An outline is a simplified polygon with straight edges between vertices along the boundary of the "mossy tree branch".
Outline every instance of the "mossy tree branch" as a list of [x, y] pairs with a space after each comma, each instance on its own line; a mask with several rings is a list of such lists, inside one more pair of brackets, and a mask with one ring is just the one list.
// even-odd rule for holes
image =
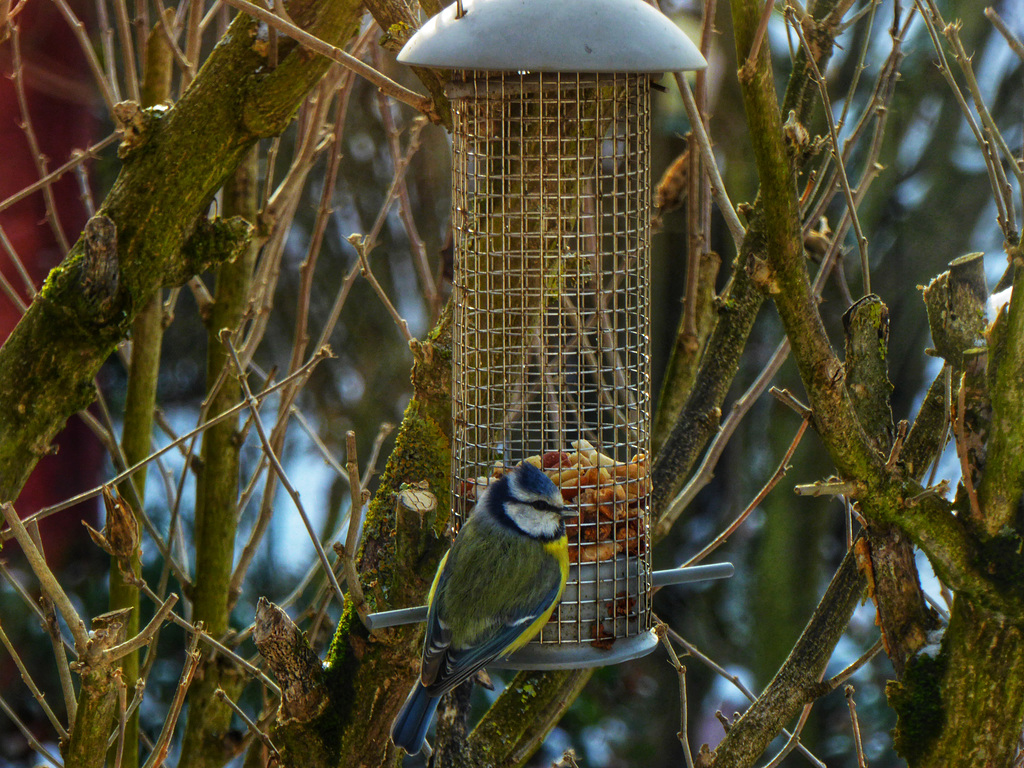
[[[885, 465], [886, 457], [873, 446], [856, 414], [843, 382], [845, 372], [828, 340], [811, 288], [801, 243], [797, 203], [790, 164], [785, 149], [767, 49], [763, 46], [757, 67], [748, 70], [741, 84], [757, 162], [765, 215], [765, 240], [770, 281], [778, 291], [772, 296], [793, 348], [793, 354], [813, 410], [816, 427], [840, 475], [857, 487], [857, 495], [864, 516], [881, 523], [895, 523], [927, 554], [948, 585], [961, 588], [990, 604], [1012, 608], [1020, 603], [1020, 597], [998, 588], [973, 560], [977, 545], [943, 500], [933, 498], [917, 501], [922, 489]], [[746, 60], [761, 11], [756, 2], [737, 0], [732, 5], [739, 60]]]
[[1024, 463], [1021, 458], [1024, 447], [1024, 257], [1018, 244], [1013, 253], [1013, 290], [1008, 307], [999, 314], [990, 331], [989, 340], [989, 354], [990, 366], [988, 387], [992, 413], [983, 474], [978, 492], [986, 533], [996, 536], [1003, 528], [1017, 524], [1024, 487]]
[[[902, 677], [907, 659], [925, 645], [929, 634], [938, 624], [935, 614], [927, 607], [920, 584], [912, 544], [894, 524], [868, 521], [863, 542], [858, 552], [862, 553], [861, 568], [868, 574], [869, 594], [875, 603], [884, 646], [898, 677]], [[888, 464], [898, 461], [903, 439], [902, 434], [894, 441], [890, 399], [892, 390], [887, 367], [889, 325], [887, 306], [876, 296], [870, 295], [853, 304], [843, 317], [846, 340], [845, 367], [845, 386], [861, 423], [875, 448], [889, 455]]]
[[[877, 449], [857, 415], [843, 381], [844, 371], [828, 342], [810, 287], [800, 244], [798, 209], [780, 128], [781, 120], [775, 99], [767, 50], [763, 49], [757, 66], [747, 69], [741, 83], [766, 212], [766, 239], [771, 280], [778, 290], [774, 297], [813, 409], [817, 428], [841, 476], [856, 489], [863, 515], [872, 524], [894, 524], [909, 534], [931, 559], [941, 578], [957, 592], [954, 613], [938, 659], [926, 665], [919, 655], [907, 662], [907, 676], [891, 698], [900, 718], [896, 740], [912, 766], [960, 763], [969, 755], [994, 765], [1009, 763], [1015, 752], [1022, 712], [1021, 684], [1024, 668], [1019, 626], [1023, 616], [1019, 578], [1024, 562], [1020, 537], [1012, 530], [988, 542], [977, 537], [965, 514], [955, 516], [951, 505], [934, 496], [922, 495]], [[1005, 386], [1004, 393], [1017, 391], [1008, 379], [1022, 380], [1019, 349], [1024, 327], [1019, 321], [1006, 320], [1002, 339], [997, 325], [990, 343], [991, 387]], [[1009, 520], [1008, 507], [1016, 508], [1021, 492], [1019, 460], [1012, 471], [989, 473], [993, 488], [985, 500], [994, 501], [996, 513], [990, 518], [983, 504], [977, 515], [987, 522]], [[755, 1], [735, 0], [732, 7], [739, 60], [747, 59], [761, 10]], [[1019, 417], [1006, 442], [1020, 452]], [[1007, 414], [1018, 414], [1020, 392], [1015, 404], [1005, 404]], [[928, 731], [914, 728], [926, 710]], [[1005, 663], [989, 664], [996, 647]], [[1000, 713], [988, 710], [994, 700], [1001, 701]], [[979, 739], [979, 723], [990, 723]], [[1014, 317], [1012, 304], [1005, 317]]]
[[[221, 637], [229, 627], [230, 586], [237, 526], [241, 442], [236, 418], [218, 422], [203, 433], [200, 468], [197, 480], [195, 519], [196, 565], [193, 600], [194, 620], [202, 621], [213, 637]], [[229, 355], [220, 338], [223, 328], [233, 332], [243, 321], [248, 308], [251, 277], [259, 247], [254, 239], [235, 260], [221, 264], [215, 271], [214, 300], [207, 317], [207, 364], [206, 377], [208, 413], [212, 418], [234, 407], [241, 400], [241, 383], [231, 371]], [[182, 761], [190, 765], [220, 765], [224, 749], [221, 743], [231, 724], [232, 710], [214, 695], [219, 687], [233, 698], [240, 690], [237, 679], [222, 679], [218, 663], [206, 658], [204, 671], [189, 690], [189, 711], [182, 748]], [[224, 189], [223, 204], [225, 215], [238, 216], [254, 225], [257, 214], [257, 186], [258, 156], [253, 148], [238, 166]]]
[[[425, 341], [412, 344], [414, 360], [412, 377], [414, 392], [367, 515], [358, 565], [363, 592], [372, 611], [421, 604], [441, 556], [448, 547], [447, 528], [449, 511], [451, 352], [452, 307], [447, 305], [438, 324]], [[326, 680], [332, 703], [323, 716], [298, 733], [292, 723], [278, 722], [274, 737], [275, 743], [303, 745], [302, 733], [311, 734], [332, 756], [333, 765], [392, 765], [399, 759], [389, 741], [389, 727], [417, 675], [423, 628], [416, 625], [369, 633], [357, 618], [354, 600], [348, 599], [326, 660]], [[403, 485], [424, 483], [438, 501], [432, 517], [428, 519], [397, 502]], [[287, 760], [288, 765], [304, 764]]]
[[[729, 282], [715, 302], [717, 316], [705, 349], [714, 350], [714, 354], [704, 354], [691, 387], [684, 379], [665, 381], [659, 406], [669, 402], [668, 394], [679, 388], [687, 389], [686, 402], [668, 433], [652, 467], [653, 490], [650, 501], [651, 516], [657, 521], [681, 487], [707, 443], [718, 429], [725, 399], [737, 373], [746, 342], [765, 297], [765, 283], [752, 277], [754, 263], [766, 257], [767, 242], [765, 192], [761, 190], [754, 204], [747, 233], [733, 264]], [[800, 123], [808, 122], [816, 101], [808, 96], [816, 87], [806, 67], [794, 66], [787, 87], [786, 107], [794, 110]], [[839, 4], [837, 0], [824, 0], [813, 5], [819, 67], [825, 67], [832, 53], [840, 17], [825, 25]], [[803, 61], [804, 53], [799, 52], [797, 61]]]
[[861, 597], [866, 581], [857, 566], [856, 557], [852, 548], [843, 559], [826, 591], [785, 662], [759, 697], [732, 726], [713, 752], [702, 754], [699, 764], [702, 768], [713, 765], [737, 768], [753, 765], [771, 742], [805, 705], [812, 702], [824, 692], [819, 680]]
[[[146, 303], [132, 324], [132, 342], [126, 395], [122, 448], [126, 464], [132, 466], [143, 461], [151, 452], [152, 428], [163, 334], [163, 312], [160, 292], [156, 291]], [[146, 61], [141, 93], [141, 107], [148, 108], [161, 104], [169, 98], [173, 69], [172, 50], [158, 27], [154, 27], [148, 36]], [[111, 611], [127, 608], [131, 610], [126, 623], [126, 635], [133, 638], [138, 632], [140, 623], [140, 601], [138, 588], [124, 579], [117, 557], [111, 557], [109, 584], [109, 606]], [[139, 716], [137, 711], [126, 721], [124, 737], [125, 748], [121, 762], [122, 768], [135, 768], [138, 764]], [[121, 660], [122, 677], [128, 691], [134, 691], [139, 672], [139, 653], [135, 650]], [[133, 484], [133, 493], [122, 487], [121, 498], [145, 499], [146, 469], [142, 468], [125, 483]], [[128, 561], [132, 574], [137, 577], [141, 575], [140, 555], [137, 547]], [[140, 525], [144, 510], [133, 507], [132, 511]]]
[[[116, 287], [98, 299], [85, 285], [86, 245], [81, 238], [46, 283], [0, 351], [0, 499], [15, 499], [27, 476], [66, 420], [93, 400], [93, 377], [126, 333], [139, 311], [161, 286], [179, 284], [206, 268], [202, 250], [192, 253], [183, 249], [213, 196], [258, 138], [278, 133], [288, 125], [303, 97], [325, 72], [330, 63], [284, 41], [279, 47], [279, 66], [271, 71], [256, 38], [256, 22], [239, 14], [179, 102], [164, 113], [140, 112], [136, 132], [121, 147], [125, 166], [98, 213], [116, 226]], [[356, 31], [362, 12], [362, 4], [351, 0], [296, 0], [288, 6], [291, 17], [326, 41], [341, 44]]]

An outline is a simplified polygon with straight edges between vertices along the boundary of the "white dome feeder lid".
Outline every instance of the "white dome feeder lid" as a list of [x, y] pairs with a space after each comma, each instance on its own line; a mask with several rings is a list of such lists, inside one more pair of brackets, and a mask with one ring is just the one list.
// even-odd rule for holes
[[398, 55], [399, 62], [424, 67], [451, 69], [548, 72], [656, 73], [702, 69], [707, 65], [699, 50], [669, 18], [642, 0], [462, 0], [463, 16], [457, 17], [459, 3], [454, 2], [429, 20], [406, 44]]

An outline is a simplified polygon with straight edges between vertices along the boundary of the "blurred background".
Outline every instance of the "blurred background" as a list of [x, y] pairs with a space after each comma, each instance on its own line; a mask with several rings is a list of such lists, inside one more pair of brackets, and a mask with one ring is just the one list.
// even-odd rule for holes
[[[375, 87], [355, 79], [338, 136], [340, 156], [329, 216], [318, 217], [331, 154], [326, 149], [315, 154], [280, 243], [280, 264], [264, 334], [252, 361], [263, 372], [287, 370], [302, 304], [301, 270], [317, 227], [326, 221], [307, 304], [310, 332], [315, 339], [347, 291], [328, 341], [336, 357], [318, 366], [294, 405], [282, 460], [323, 540], [343, 539], [349, 511], [348, 485], [341, 475], [347, 430], [355, 430], [360, 458], [379, 450], [381, 470], [393, 438], [382, 425], [399, 423], [410, 395], [408, 342], [368, 280], [358, 278], [358, 257], [347, 237], [380, 228], [371, 271], [415, 338], [431, 329], [449, 289], [450, 139], [442, 127], [423, 126], [405, 178], [408, 207], [385, 205], [399, 156], [409, 147], [412, 110], [394, 105], [386, 115]], [[882, 167], [858, 210], [868, 240], [872, 287], [890, 311], [889, 361], [894, 419], [912, 418], [940, 365], [924, 353], [931, 341], [919, 289], [958, 255], [985, 252], [991, 287], [1006, 266], [983, 157], [940, 70], [926, 29], [918, 18], [907, 27], [901, 69], [878, 159]], [[711, 560], [734, 562], [737, 574], [726, 582], [665, 588], [655, 598], [656, 615], [721, 668], [686, 657], [690, 745], [716, 744], [723, 732], [716, 710], [730, 718], [747, 705], [732, 677], [757, 694], [788, 654], [846, 549], [846, 513], [835, 499], [797, 498], [791, 488], [831, 474], [825, 452], [808, 429], [786, 476]], [[0, 334], [7, 334], [49, 269], [57, 264], [119, 172], [113, 129], [73, 36], [54, 3], [28, 3], [17, 17], [18, 39], [0, 43], [0, 71], [21, 76], [0, 78], [0, 226], [3, 232], [0, 269], [9, 288], [0, 297]], [[532, 763], [548, 766], [570, 746], [592, 768], [680, 766], [678, 679], [662, 648], [645, 659], [598, 671]], [[706, 544], [745, 507], [774, 472], [800, 424], [796, 414], [765, 395], [742, 422], [706, 487], [653, 555], [656, 569], [679, 564]], [[314, 549], [288, 495], [278, 491], [268, 532], [258, 550], [231, 619], [238, 631], [250, 625], [256, 599], [327, 606], [309, 635], [322, 656], [339, 611], [318, 579], [303, 580], [315, 561]], [[206, 387], [206, 337], [195, 289], [164, 296], [174, 316], [165, 332], [157, 393], [163, 424], [154, 432], [154, 449], [165, 446], [196, 427]], [[719, 2], [707, 76], [710, 129], [715, 153], [733, 203], [753, 202], [758, 185], [737, 83], [728, 4]], [[1016, 155], [1021, 151], [1024, 98], [1022, 63], [971, 0], [942, 3], [946, 19], [957, 18], [987, 103]], [[891, 49], [892, 0], [856, 4], [861, 19], [843, 34], [826, 73], [835, 116], [849, 112], [849, 127], [869, 102], [880, 67]], [[83, 614], [106, 611], [108, 560], [89, 540], [78, 520], [101, 521], [95, 497], [47, 519], [41, 530], [48, 559]], [[43, 459], [17, 505], [22, 516], [94, 488], [117, 473], [100, 442], [79, 419], [71, 419], [55, 456]], [[653, 241], [652, 368], [656, 394], [679, 323], [687, 247], [684, 209], [666, 213]], [[0, 588], [0, 625], [49, 699], [60, 698], [49, 640], [17, 590], [34, 587], [16, 547], [5, 543]], [[180, 519], [176, 544], [186, 560], [191, 547], [195, 487], [180, 447], [165, 452], [147, 484], [145, 508], [159, 531]], [[851, 678], [867, 758], [875, 768], [899, 764], [892, 750], [884, 687], [892, 667], [881, 653]], [[814, 706], [801, 743], [830, 766], [856, 766], [848, 704], [839, 689]], [[141, 708], [141, 730], [155, 740], [179, 675], [185, 643], [180, 629], [164, 630]], [[654, 179], [684, 150], [689, 125], [674, 85], [666, 78], [667, 92], [655, 96]], [[0, 692], [13, 711], [57, 755], [52, 729], [24, 687], [9, 653], [0, 650]], [[727, 406], [754, 380], [784, 336], [772, 306], [764, 305]], [[860, 657], [879, 638], [870, 602], [859, 609], [826, 674], [833, 675]], [[258, 486], [241, 514], [237, 548], [246, 542], [261, 504], [261, 444], [250, 429], [243, 447], [241, 474]], [[282, 179], [291, 164], [305, 112], [282, 139], [260, 145], [260, 170]], [[120, 426], [127, 376], [122, 359], [112, 358], [97, 381], [116, 429]], [[38, 764], [10, 718], [0, 713], [0, 766]], [[12, 198], [84, 149], [108, 140], [91, 158], [53, 185], [50, 209], [40, 191]], [[781, 93], [785, 86], [794, 39], [778, 13], [767, 27]], [[833, 342], [840, 348], [847, 291], [831, 280], [823, 293], [823, 309]], [[665, 0], [662, 8], [697, 39], [703, 3]], [[725, 284], [735, 251], [716, 212], [710, 246], [723, 260], [718, 286]], [[863, 293], [859, 258], [852, 234], [843, 248], [846, 284], [854, 300]], [[1024, 35], [1024, 12], [1016, 0], [993, 3], [1017, 35]], [[71, 6], [93, 31], [102, 23], [103, 4], [71, 0]], [[143, 568], [146, 581], [159, 582], [164, 560], [143, 541]], [[416, 88], [416, 80], [387, 53], [375, 55], [388, 75]], [[787, 362], [772, 383], [802, 396], [795, 366]], [[808, 129], [812, 136], [828, 133], [820, 107]], [[937, 476], [956, 481], [957, 462], [944, 460]], [[825, 216], [837, 222], [844, 205], [839, 197]], [[808, 762], [795, 752], [783, 765]], [[259, 708], [253, 691], [242, 707]], [[480, 707], [493, 694], [477, 690]], [[23, 128], [27, 108], [34, 132]]]

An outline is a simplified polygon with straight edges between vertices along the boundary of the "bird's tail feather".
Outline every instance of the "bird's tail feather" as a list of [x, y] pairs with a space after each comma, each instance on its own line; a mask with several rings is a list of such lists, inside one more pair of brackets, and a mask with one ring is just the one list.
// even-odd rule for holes
[[396, 717], [391, 729], [391, 738], [395, 745], [404, 749], [409, 754], [414, 754], [420, 751], [428, 728], [439, 701], [439, 697], [431, 696], [422, 684], [417, 683], [412, 690], [402, 708]]

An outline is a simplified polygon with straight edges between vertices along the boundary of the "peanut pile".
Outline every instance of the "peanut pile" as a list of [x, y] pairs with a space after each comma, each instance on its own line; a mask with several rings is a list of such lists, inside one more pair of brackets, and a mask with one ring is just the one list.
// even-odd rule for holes
[[[543, 470], [559, 488], [566, 504], [577, 508], [580, 516], [566, 520], [570, 562], [581, 563], [611, 560], [620, 555], [642, 555], [645, 551], [644, 510], [651, 487], [647, 457], [640, 453], [628, 462], [621, 463], [598, 451], [585, 439], [571, 442], [572, 452], [554, 451], [528, 457], [525, 461]], [[498, 462], [489, 477], [482, 476], [463, 483], [461, 495], [470, 506], [475, 503], [477, 490], [485, 487], [501, 476], [506, 469]]]

